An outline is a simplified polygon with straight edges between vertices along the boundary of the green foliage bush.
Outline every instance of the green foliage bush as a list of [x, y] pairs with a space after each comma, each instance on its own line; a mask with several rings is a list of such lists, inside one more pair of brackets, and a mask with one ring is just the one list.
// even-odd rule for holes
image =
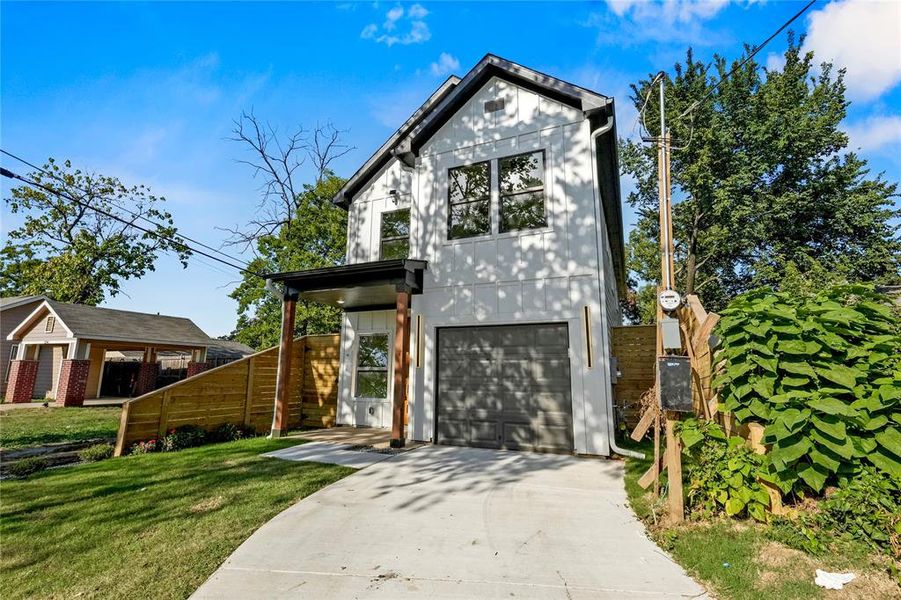
[[861, 544], [901, 560], [901, 481], [890, 477], [872, 467], [864, 467], [857, 476], [848, 480], [845, 485], [829, 494], [810, 511], [802, 513], [795, 518], [782, 517], [774, 520], [771, 526], [771, 537], [789, 546], [813, 554], [822, 554], [828, 551], [841, 552], [840, 544]]
[[194, 447], [202, 445], [207, 441], [207, 432], [203, 429], [194, 425], [185, 425], [169, 430], [167, 435], [160, 440], [161, 444], [161, 450], [165, 452], [177, 451], [182, 449]]
[[812, 297], [804, 298], [762, 289], [737, 297], [723, 313], [718, 329], [724, 347], [716, 356], [723, 366], [713, 385], [720, 389], [721, 409], [732, 412], [740, 422], [756, 421], [766, 425], [764, 443], [771, 445], [762, 477], [787, 493], [821, 492], [829, 482], [847, 482], [869, 464], [895, 479], [901, 476], [901, 345], [899, 319], [889, 300], [865, 285], [832, 287]]
[[114, 447], [110, 444], [97, 444], [88, 447], [78, 452], [79, 459], [83, 462], [95, 462], [107, 459], [112, 457], [114, 453]]
[[8, 474], [14, 477], [26, 477], [34, 473], [46, 470], [49, 466], [48, 462], [45, 458], [38, 456], [21, 459], [10, 464], [7, 469]]
[[224, 423], [218, 427], [208, 436], [210, 441], [219, 442], [226, 442], [239, 440], [256, 436], [256, 431], [251, 427], [236, 425], [232, 423]]
[[166, 435], [158, 439], [154, 438], [137, 442], [130, 447], [129, 454], [144, 454], [156, 452], [170, 452], [202, 445], [209, 443], [234, 441], [257, 436], [255, 428], [226, 423], [209, 432], [195, 425], [185, 425], [169, 430]]
[[683, 447], [683, 452], [691, 458], [685, 465], [686, 487], [686, 508], [693, 516], [704, 518], [724, 513], [728, 516], [742, 517], [749, 516], [759, 521], [765, 521], [770, 502], [769, 495], [759, 482], [762, 457], [751, 450], [743, 439], [738, 437], [727, 437], [720, 426], [714, 422], [691, 418], [679, 423], [678, 431]]

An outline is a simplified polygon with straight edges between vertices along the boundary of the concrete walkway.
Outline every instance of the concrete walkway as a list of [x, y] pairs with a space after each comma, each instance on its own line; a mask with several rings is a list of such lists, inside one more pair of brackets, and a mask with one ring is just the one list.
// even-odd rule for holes
[[428, 446], [378, 462], [308, 497], [271, 520], [244, 542], [208, 581], [195, 592], [193, 598], [429, 598], [606, 599], [703, 597], [704, 591], [644, 535], [643, 528], [625, 504], [622, 462], [478, 449]]

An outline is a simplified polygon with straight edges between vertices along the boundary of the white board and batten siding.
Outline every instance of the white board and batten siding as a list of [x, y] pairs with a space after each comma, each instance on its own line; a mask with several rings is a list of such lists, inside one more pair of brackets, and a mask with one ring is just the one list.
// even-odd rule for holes
[[[590, 128], [582, 112], [494, 77], [440, 129], [422, 149], [415, 168], [409, 169], [394, 159], [354, 197], [349, 214], [348, 262], [378, 261], [380, 213], [408, 206], [411, 210], [410, 257], [428, 261], [423, 294], [414, 296], [409, 436], [417, 440], [431, 441], [435, 428], [436, 328], [458, 326], [567, 322], [569, 331], [575, 452], [589, 454], [609, 454], [606, 418], [610, 392], [608, 327], [619, 323], [619, 312], [607, 238], [596, 190]], [[492, 165], [492, 234], [468, 238], [447, 240], [448, 170], [454, 167], [539, 150], [545, 152], [545, 196], [548, 225], [540, 229], [498, 233], [498, 170]], [[342, 378], [351, 379], [355, 357], [355, 334], [360, 331], [364, 313], [346, 313], [343, 326]], [[342, 382], [338, 422], [354, 425], [351, 381]], [[584, 306], [589, 307], [594, 365], [588, 368], [584, 316]], [[423, 323], [423, 356], [417, 369], [415, 329], [419, 315]], [[484, 102], [504, 98], [504, 109], [485, 114]], [[607, 285], [602, 289], [598, 262], [606, 271]]]

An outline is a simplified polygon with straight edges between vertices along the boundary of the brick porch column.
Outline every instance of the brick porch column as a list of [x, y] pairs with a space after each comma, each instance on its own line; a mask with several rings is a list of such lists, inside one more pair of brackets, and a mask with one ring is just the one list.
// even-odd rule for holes
[[56, 396], [56, 406], [83, 406], [84, 402], [88, 375], [91, 361], [79, 359], [66, 359], [62, 362], [58, 389]]
[[155, 362], [140, 362], [134, 394], [138, 396], [154, 391], [159, 370], [159, 363]]
[[10, 373], [6, 390], [6, 401], [14, 403], [27, 403], [31, 401], [33, 394], [38, 364], [38, 360], [26, 360], [20, 359], [11, 361]]
[[205, 371], [209, 368], [209, 364], [206, 362], [189, 361], [187, 364], [187, 377], [191, 377]]

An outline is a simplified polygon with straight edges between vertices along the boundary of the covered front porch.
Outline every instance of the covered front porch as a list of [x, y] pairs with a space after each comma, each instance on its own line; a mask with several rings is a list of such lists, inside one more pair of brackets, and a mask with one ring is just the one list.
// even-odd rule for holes
[[[362, 263], [319, 269], [271, 274], [267, 279], [282, 286], [282, 317], [276, 386], [275, 408], [271, 430], [272, 437], [283, 437], [288, 431], [288, 420], [291, 374], [291, 362], [295, 332], [296, 305], [300, 298], [337, 307], [345, 311], [379, 311], [392, 310], [394, 315], [393, 360], [390, 371], [392, 375], [390, 446], [396, 448], [403, 447], [406, 441], [405, 426], [409, 389], [411, 330], [410, 309], [413, 295], [422, 293], [423, 275], [428, 263], [418, 260], [400, 259]], [[341, 369], [348, 368], [342, 355]]]

